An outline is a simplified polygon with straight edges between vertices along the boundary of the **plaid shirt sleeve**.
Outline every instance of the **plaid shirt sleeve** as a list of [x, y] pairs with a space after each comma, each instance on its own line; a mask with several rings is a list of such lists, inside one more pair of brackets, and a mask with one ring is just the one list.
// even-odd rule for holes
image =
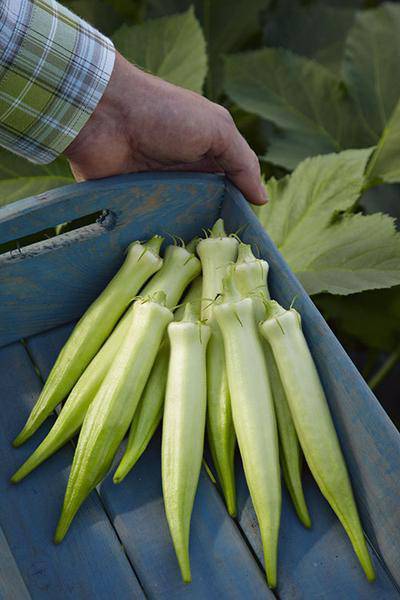
[[48, 163], [55, 159], [73, 140], [87, 121], [102, 96], [112, 72], [115, 52], [112, 42], [85, 22], [53, 0], [0, 0], [0, 145], [36, 163]]

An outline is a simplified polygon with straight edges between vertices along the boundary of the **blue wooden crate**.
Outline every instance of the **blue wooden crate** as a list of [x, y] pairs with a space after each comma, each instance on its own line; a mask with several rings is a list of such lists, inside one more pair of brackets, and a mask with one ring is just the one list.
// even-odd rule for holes
[[11, 448], [11, 440], [20, 431], [50, 369], [73, 324], [120, 266], [127, 243], [156, 234], [176, 234], [188, 240], [221, 215], [232, 232], [247, 224], [241, 237], [256, 246], [271, 265], [270, 284], [272, 295], [287, 307], [296, 296], [296, 305], [303, 317], [304, 328], [325, 388], [343, 448], [378, 576], [373, 586], [367, 583], [343, 530], [309, 475], [305, 474], [305, 491], [313, 522], [310, 532], [300, 525], [284, 490], [279, 555], [279, 586], [276, 594], [282, 599], [390, 599], [400, 597], [400, 436], [387, 416], [238, 191], [220, 176], [184, 174], [155, 174], [123, 176], [66, 187], [12, 204], [0, 210], [0, 245], [103, 209], [109, 214], [99, 222], [0, 256], [0, 376], [1, 380], [0, 455], [0, 599], [82, 599], [137, 598], [254, 599], [275, 597], [266, 586], [257, 524], [240, 463], [237, 467], [239, 510], [237, 522], [228, 517], [215, 484], [202, 472], [192, 520], [191, 547], [193, 583], [185, 586], [181, 581], [163, 510], [160, 479], [160, 441], [159, 434], [124, 483], [116, 487], [108, 477], [81, 509], [64, 543], [56, 547], [52, 542], [74, 448], [68, 445], [16, 487], [8, 479], [49, 430], [54, 419], [49, 419], [33, 439], [17, 450]]

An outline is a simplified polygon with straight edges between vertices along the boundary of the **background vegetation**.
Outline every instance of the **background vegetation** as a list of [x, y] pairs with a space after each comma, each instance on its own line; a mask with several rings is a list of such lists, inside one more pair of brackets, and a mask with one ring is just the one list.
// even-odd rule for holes
[[[390, 412], [390, 389], [382, 383], [400, 361], [400, 237], [395, 227], [400, 214], [400, 4], [351, 1], [302, 2], [298, 0], [120, 0], [74, 0], [64, 3], [112, 38], [117, 48], [132, 62], [174, 83], [190, 88], [229, 107], [242, 133], [259, 155], [271, 200], [267, 207], [257, 211], [259, 218], [287, 260], [378, 393]], [[0, 154], [0, 205], [73, 181], [68, 167], [63, 158], [45, 167], [33, 165], [2, 150]]]

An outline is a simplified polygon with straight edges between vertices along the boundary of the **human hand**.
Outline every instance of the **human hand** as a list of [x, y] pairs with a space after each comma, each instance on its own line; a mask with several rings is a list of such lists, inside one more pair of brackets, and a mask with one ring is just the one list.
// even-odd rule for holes
[[266, 202], [266, 195], [260, 179], [260, 170], [257, 158], [237, 129], [229, 112], [224, 108], [195, 93], [173, 85], [140, 70], [116, 52], [115, 65], [109, 83], [98, 105], [88, 121], [65, 152], [77, 181], [93, 179], [124, 173], [160, 170], [222, 172], [237, 186], [251, 203], [260, 204]]

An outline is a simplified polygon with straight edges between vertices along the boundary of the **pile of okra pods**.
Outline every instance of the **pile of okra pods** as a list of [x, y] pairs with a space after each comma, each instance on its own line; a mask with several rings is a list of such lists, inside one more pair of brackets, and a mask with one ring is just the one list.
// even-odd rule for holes
[[267, 580], [270, 588], [277, 584], [277, 552], [281, 507], [281, 485], [280, 468], [299, 518], [306, 528], [311, 524], [303, 493], [301, 475], [302, 452], [320, 489], [344, 526], [368, 579], [374, 579], [374, 571], [363, 534], [347, 470], [320, 380], [302, 331], [300, 314], [293, 308], [285, 309], [270, 298], [267, 285], [268, 263], [255, 257], [250, 246], [225, 233], [222, 220], [218, 220], [205, 238], [168, 246], [162, 259], [159, 254], [163, 239], [157, 235], [145, 243], [131, 243], [122, 267], [81, 318], [61, 352], [23, 429], [14, 441], [15, 447], [25, 442], [62, 401], [66, 401], [48, 435], [11, 479], [18, 482], [80, 432], [54, 541], [61, 543], [82, 503], [110, 469], [121, 442], [128, 432], [126, 449], [112, 479], [118, 485], [135, 466], [162, 419], [162, 484], [166, 516], [184, 582], [190, 582], [189, 542], [191, 514], [203, 457], [205, 429], [214, 465], [229, 514], [236, 515], [234, 456], [237, 440], [262, 539]]

